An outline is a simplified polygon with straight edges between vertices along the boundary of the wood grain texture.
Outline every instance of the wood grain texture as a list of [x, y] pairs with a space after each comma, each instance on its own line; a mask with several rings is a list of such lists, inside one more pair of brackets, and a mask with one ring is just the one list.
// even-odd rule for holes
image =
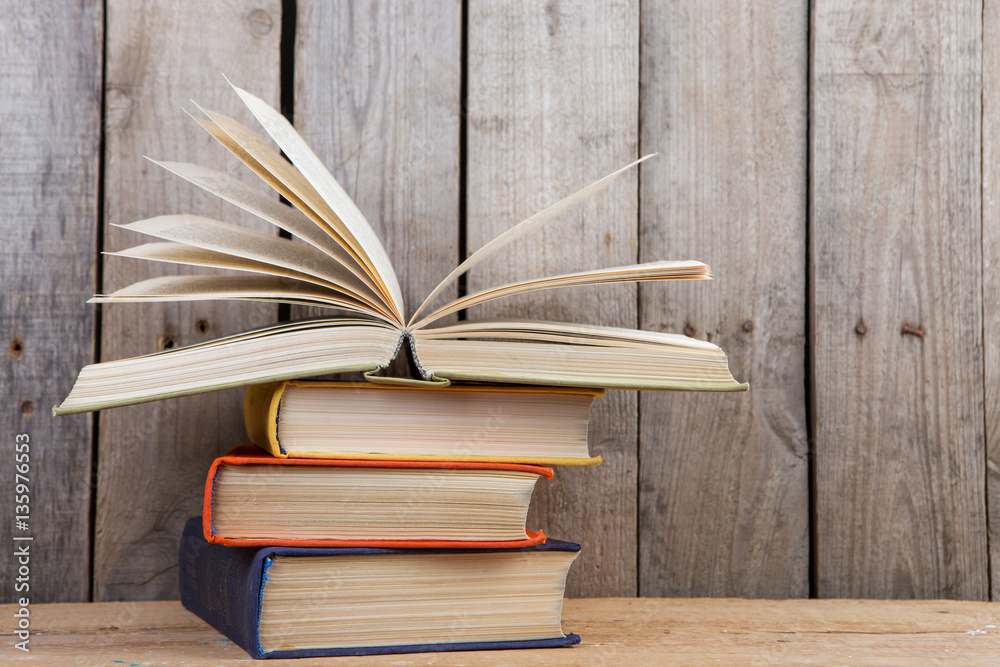
[[689, 4], [644, 3], [642, 19], [641, 152], [661, 152], [643, 171], [641, 182], [641, 260], [696, 259], [709, 263], [716, 279], [713, 283], [641, 285], [642, 328], [688, 334], [718, 344], [727, 352], [735, 378], [751, 383], [750, 393], [730, 395], [643, 392], [640, 397], [640, 595], [798, 597], [808, 595], [809, 548], [808, 479], [805, 383], [805, 255], [807, 59], [808, 3], [801, 0], [751, 4], [734, 1]]
[[[269, 232], [277, 230], [143, 160], [141, 156], [197, 163], [226, 170], [266, 190], [265, 186], [183, 112], [191, 97], [207, 108], [233, 116], [253, 128], [257, 125], [219, 73], [276, 106], [280, 100], [279, 51], [281, 12], [280, 0], [259, 0], [253, 3], [139, 2], [111, 0], [107, 12], [106, 139], [106, 222], [111, 225], [168, 213], [194, 213], [235, 222]], [[177, 544], [185, 519], [200, 513], [205, 474], [212, 459], [245, 439], [242, 416], [242, 392], [233, 390], [106, 411], [101, 414], [94, 575], [95, 600], [177, 597]], [[144, 305], [128, 304], [103, 307], [102, 360], [117, 359], [188, 344], [274, 323], [278, 314], [275, 305], [227, 302], [197, 302], [189, 304]], [[105, 264], [104, 288], [107, 292], [152, 275], [193, 270], [110, 257]], [[104, 248], [116, 251], [146, 241], [143, 236], [107, 226]]]
[[[55, 421], [48, 410], [65, 396], [79, 367], [94, 360], [94, 309], [85, 304], [95, 285], [101, 105], [102, 4], [90, 1], [67, 6], [54, 2], [0, 2], [0, 120], [0, 225], [4, 239], [0, 262], [0, 330], [8, 348], [0, 372], [4, 398], [0, 419], [6, 457], [1, 488], [8, 504], [0, 520], [0, 531], [9, 542], [3, 553], [13, 554], [12, 534], [34, 538], [15, 546], [30, 546], [31, 588], [15, 591], [17, 567], [13, 559], [0, 572], [0, 599], [13, 600], [28, 594], [32, 602], [89, 600], [89, 542], [91, 486], [92, 417], [85, 414]], [[29, 494], [15, 493], [15, 435], [28, 435], [27, 477]], [[15, 529], [15, 514], [28, 516], [28, 530]], [[28, 495], [28, 511], [15, 508], [15, 496]]]
[[[992, 665], [1000, 649], [1000, 612], [994, 604], [979, 602], [934, 601], [673, 599], [586, 599], [566, 599], [563, 608], [563, 628], [580, 634], [583, 642], [573, 648], [415, 654], [356, 657], [348, 659], [351, 665], [597, 665], [840, 664], [914, 665], [951, 663]], [[150, 661], [197, 666], [254, 663], [248, 654], [175, 601], [45, 605], [33, 606], [31, 654], [16, 650], [8, 643], [0, 649], [0, 656], [8, 664], [146, 664]], [[344, 658], [304, 659], [269, 661], [269, 665], [292, 667], [344, 664]], [[15, 606], [0, 606], [0, 632], [12, 637]]]
[[[637, 155], [639, 3], [629, 0], [601, 3], [558, 1], [469, 2], [467, 132], [467, 236], [469, 253], [521, 220], [633, 160]], [[542, 485], [535, 495], [528, 523], [557, 538], [582, 542], [584, 547], [567, 584], [569, 596], [636, 594], [636, 393], [615, 390], [597, 401], [592, 412], [591, 452], [605, 457], [601, 467], [585, 469], [558, 468], [554, 482]], [[635, 262], [638, 246], [636, 172], [621, 178], [605, 193], [473, 270], [468, 279], [468, 291], [531, 277]], [[517, 297], [471, 309], [469, 318], [504, 317], [531, 318], [632, 327], [636, 324], [636, 292], [634, 284], [554, 291]]]
[[984, 599], [988, 594], [985, 502], [980, 149], [982, 3], [921, 0], [910, 3], [819, 0], [814, 7], [811, 123], [811, 306], [814, 377], [818, 594], [823, 597], [934, 597]]
[[[299, 0], [295, 55], [295, 125], [366, 216], [385, 247], [401, 285], [407, 313], [412, 313], [439, 281], [458, 263], [459, 209], [459, 143], [461, 114], [461, 4], [455, 0], [336, 3]], [[292, 307], [292, 318], [329, 314], [322, 309]]]
[[983, 22], [982, 123], [982, 240], [984, 367], [985, 430], [987, 451], [986, 464], [986, 480], [990, 582], [991, 600], [1000, 600], [1000, 297], [1000, 183], [1000, 40], [1000, 3], [995, 0], [984, 0]]

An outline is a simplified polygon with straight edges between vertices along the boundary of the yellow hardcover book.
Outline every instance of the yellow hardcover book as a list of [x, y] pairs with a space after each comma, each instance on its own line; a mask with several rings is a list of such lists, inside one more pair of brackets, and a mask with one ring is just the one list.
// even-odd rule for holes
[[588, 453], [589, 407], [604, 390], [563, 387], [487, 386], [473, 385], [440, 387], [306, 381], [291, 381], [248, 386], [244, 406], [247, 432], [252, 442], [277, 457], [379, 460], [495, 462], [552, 465], [595, 465], [602, 460]]

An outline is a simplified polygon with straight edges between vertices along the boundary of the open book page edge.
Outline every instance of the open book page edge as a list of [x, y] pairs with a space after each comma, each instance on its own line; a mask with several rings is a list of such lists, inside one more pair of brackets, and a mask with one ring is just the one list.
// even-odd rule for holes
[[356, 294], [346, 292], [337, 286], [313, 275], [236, 255], [219, 252], [175, 242], [164, 241], [144, 244], [115, 252], [103, 252], [104, 255], [183, 265], [244, 272], [296, 280], [326, 288], [354, 299], [367, 306], [367, 309], [358, 308], [359, 312], [375, 314], [380, 312], [386, 320], [391, 321], [391, 315], [380, 303], [359, 298]]
[[260, 98], [230, 83], [232, 87], [271, 137], [281, 148], [334, 212], [351, 231], [375, 266], [378, 274], [388, 289], [397, 312], [402, 314], [403, 296], [394, 270], [385, 250], [370, 224], [350, 197], [287, 119]]
[[665, 344], [717, 352], [723, 352], [721, 348], [713, 343], [681, 334], [637, 329], [629, 329], [609, 326], [539, 320], [525, 320], [504, 319], [500, 320], [467, 320], [443, 326], [422, 329], [411, 333], [414, 337], [422, 339], [449, 339], [476, 338], [497, 339], [518, 338], [529, 340], [545, 335], [574, 338], [571, 342], [578, 344], [606, 345], [617, 341], [629, 344], [651, 344], [659, 347]]
[[[212, 120], [194, 119], [227, 149], [303, 213], [346, 252], [350, 261], [340, 262], [353, 271], [355, 264], [360, 270], [359, 277], [382, 295], [391, 309], [395, 309], [390, 291], [371, 261], [343, 223], [297, 169], [283, 158], [254, 133], [238, 122], [220, 114], [202, 109]], [[402, 315], [398, 312], [395, 317], [402, 323]]]
[[[274, 382], [301, 376], [301, 373], [290, 376], [286, 374], [277, 374], [248, 383], [243, 381], [214, 384], [196, 389], [147, 395], [139, 399], [122, 401], [97, 401], [85, 405], [70, 407], [56, 406], [52, 408], [52, 416], [60, 416], [139, 404], [220, 390], [244, 387], [254, 384]], [[361, 372], [362, 373], [377, 370], [380, 366], [371, 364], [359, 364], [352, 366], [340, 366], [316, 370], [315, 375], [323, 375], [331, 373]]]
[[395, 324], [388, 317], [375, 311], [352, 296], [311, 283], [291, 278], [256, 273], [251, 275], [169, 275], [156, 277], [134, 283], [108, 295], [95, 295], [87, 303], [127, 303], [176, 302], [218, 300], [243, 300], [286, 303], [337, 309], [343, 309], [384, 320], [390, 324]]
[[[464, 370], [456, 366], [443, 366], [427, 353], [433, 349], [446, 350], [451, 340], [437, 338], [432, 330], [407, 333], [412, 352], [424, 377], [430, 379], [535, 384], [558, 386], [590, 386], [608, 388], [692, 391], [747, 391], [750, 384], [736, 382], [728, 366], [728, 359], [722, 349], [712, 343], [675, 335], [604, 327], [599, 336], [592, 337], [580, 336], [576, 332], [598, 331], [581, 325], [547, 322], [515, 321], [518, 325], [544, 327], [550, 329], [543, 339], [528, 334], [510, 338], [501, 330], [490, 332], [485, 329], [456, 336], [452, 340], [457, 344], [462, 339], [480, 339], [484, 350], [507, 349], [504, 357], [512, 362], [507, 370]], [[671, 349], [686, 348], [698, 356], [708, 352], [709, 356], [700, 361], [695, 357], [675, 359], [672, 363], [681, 368], [695, 364], [707, 364], [706, 369], [715, 368], [716, 379], [688, 381], [681, 378], [654, 380], [615, 375], [614, 371], [582, 370], [576, 365], [566, 371], [566, 365], [585, 363], [582, 358], [570, 359], [569, 356], [587, 355], [589, 363], [600, 364], [597, 350], [607, 350], [611, 358], [621, 353], [623, 364], [630, 352], [648, 355], [668, 354]], [[546, 350], [566, 358], [548, 368], [536, 363], [533, 371], [516, 370], [517, 358]], [[645, 340], [629, 339], [633, 333], [646, 333]], [[600, 335], [611, 342], [602, 345]]]
[[611, 283], [695, 279], [711, 279], [709, 267], [701, 262], [661, 261], [642, 264], [612, 267], [544, 277], [488, 288], [460, 298], [446, 304], [419, 321], [410, 325], [409, 330], [418, 330], [438, 319], [458, 311], [500, 298], [537, 291]]
[[[361, 326], [375, 326], [390, 330], [400, 331], [394, 324], [375, 320], [350, 317], [340, 317], [338, 318], [320, 318], [282, 323], [242, 332], [236, 333], [211, 340], [196, 343], [173, 349], [160, 351], [134, 357], [105, 361], [90, 365], [99, 365], [104, 366], [126, 364], [148, 357], [155, 356], [177, 355], [185, 352], [197, 350], [206, 347], [232, 343], [310, 329]], [[397, 347], [403, 342], [401, 335]]]
[[641, 157], [635, 161], [600, 179], [524, 220], [488, 242], [477, 250], [451, 272], [435, 287], [411, 316], [409, 322], [414, 322], [419, 314], [428, 307], [439, 294], [459, 277], [504, 247], [538, 228], [542, 225], [555, 219], [567, 211], [606, 189], [616, 178], [633, 167], [656, 155], [655, 153]]
[[228, 150], [256, 173], [269, 185], [287, 199], [339, 245], [363, 271], [370, 278], [382, 285], [374, 265], [350, 230], [335, 214], [323, 198], [294, 166], [290, 164], [253, 132], [237, 121], [224, 115], [199, 107], [211, 120], [194, 119]]
[[[371, 372], [387, 366], [399, 352], [403, 337], [401, 331], [378, 321], [345, 318], [281, 325], [151, 354], [88, 365], [81, 370], [72, 390], [62, 404], [53, 408], [53, 415], [73, 414], [243, 386], [335, 373], [358, 372]], [[272, 350], [281, 349], [281, 342], [291, 334], [322, 329], [325, 337], [333, 336], [341, 328], [374, 327], [394, 334], [395, 342], [387, 338], [385, 350], [371, 358], [353, 363], [347, 359], [336, 365], [321, 359], [314, 364], [310, 356], [307, 364], [301, 361], [287, 369], [265, 375], [248, 374], [236, 375], [233, 380], [219, 381], [206, 380], [192, 386], [189, 379], [183, 382], [191, 386], [182, 390], [152, 390], [127, 399], [88, 399], [80, 397], [88, 383], [107, 384], [109, 375], [117, 377], [144, 375], [152, 363], [167, 368], [174, 367], [205, 366], [199, 359], [211, 360], [214, 373], [234, 377], [233, 369], [239, 368], [242, 362], [259, 359], [260, 346], [268, 341]], [[226, 353], [213, 354], [210, 348], [224, 348]], [[372, 350], [371, 334], [364, 334], [369, 338], [365, 345]], [[170, 372], [161, 368], [158, 373]], [[349, 351], [344, 356], [355, 354]]]
[[[241, 181], [224, 172], [189, 163], [158, 161], [147, 158], [155, 164], [189, 182], [297, 237], [326, 254], [337, 263], [344, 266], [362, 281], [370, 281], [369, 276], [336, 239], [299, 208], [285, 205], [248, 186]], [[265, 180], [273, 189], [273, 183]]]
[[454, 371], [431, 370], [430, 377], [453, 381], [469, 381], [511, 383], [556, 386], [597, 387], [608, 389], [621, 389], [727, 393], [749, 391], [749, 382], [720, 385], [675, 382], [645, 382], [626, 380], [617, 380], [604, 377], [588, 382], [584, 380], [570, 380], [548, 377], [540, 377], [533, 375], [497, 374]]
[[330, 261], [326, 254], [311, 246], [211, 218], [190, 214], [168, 214], [114, 226], [176, 243], [288, 269], [315, 277], [333, 285], [333, 289], [349, 293], [361, 300], [381, 302], [381, 298], [346, 267], [339, 263]]

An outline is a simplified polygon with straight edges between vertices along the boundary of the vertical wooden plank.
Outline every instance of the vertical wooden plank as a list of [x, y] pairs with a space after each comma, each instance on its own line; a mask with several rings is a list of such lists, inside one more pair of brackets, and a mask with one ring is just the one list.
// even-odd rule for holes
[[[455, 0], [334, 3], [299, 0], [295, 56], [295, 125], [361, 209], [384, 244], [401, 284], [407, 313], [412, 313], [434, 286], [458, 263], [459, 142], [461, 101], [461, 4]], [[321, 309], [292, 307], [293, 318], [324, 314]]]
[[[468, 3], [467, 233], [469, 253], [531, 214], [634, 159], [637, 155], [639, 6], [634, 0], [594, 3], [554, 0], [545, 4], [518, 0]], [[583, 542], [583, 551], [570, 576], [567, 591], [570, 596], [630, 596], [636, 594], [636, 393], [613, 390], [598, 401], [592, 413], [591, 450], [605, 459], [598, 468], [558, 468], [555, 479], [536, 491], [529, 523], [558, 538]], [[637, 199], [635, 171], [595, 200], [474, 270], [468, 278], [469, 291], [533, 276], [634, 262], [637, 255]], [[635, 285], [619, 285], [527, 295], [473, 309], [469, 318], [522, 317], [631, 327], [636, 325]]]
[[[219, 73], [277, 106], [279, 99], [279, 48], [281, 29], [281, 1], [260, 0], [254, 4], [109, 0], [107, 7], [106, 147], [106, 222], [110, 225], [167, 213], [191, 212], [236, 222], [269, 232], [275, 229], [144, 161], [141, 156], [193, 162], [228, 170], [267, 190], [254, 176], [181, 111], [191, 97], [206, 107], [257, 125]], [[177, 597], [176, 552], [184, 520], [201, 512], [203, 483], [210, 460], [245, 439], [242, 421], [242, 391], [234, 390], [106, 411], [101, 414], [94, 578], [94, 599], [135, 599]], [[276, 322], [277, 313], [274, 305], [201, 302], [155, 306], [128, 304], [103, 307], [102, 359], [111, 360], [188, 344]], [[139, 279], [177, 270], [171, 266], [148, 266], [143, 263], [111, 257], [105, 264], [104, 289], [113, 290]], [[144, 237], [108, 226], [104, 246], [112, 251], [145, 241]]]
[[1000, 302], [997, 297], [1000, 293], [1000, 164], [1000, 41], [1000, 3], [996, 0], [984, 0], [983, 22], [982, 165], [982, 248], [984, 340], [985, 431], [987, 444], [986, 479], [990, 584], [990, 600], [1000, 600]]
[[984, 599], [988, 593], [984, 484], [983, 354], [980, 148], [982, 3], [976, 0], [888, 2], [818, 0], [814, 8], [811, 126], [811, 268], [815, 419], [818, 595], [827, 597]]
[[[85, 304], [95, 284], [101, 97], [102, 3], [90, 1], [65, 7], [55, 2], [5, 2], [0, 3], [0, 122], [0, 204], [4, 242], [0, 264], [0, 326], [8, 350], [0, 374], [5, 397], [0, 419], [5, 455], [2, 489], [9, 504], [0, 519], [0, 532], [8, 542], [5, 555], [26, 544], [30, 551], [30, 580], [15, 582], [18, 567], [12, 558], [0, 572], [0, 599], [8, 602], [27, 596], [31, 602], [86, 601], [89, 597], [90, 498], [92, 419], [87, 414], [56, 420], [48, 412], [68, 391], [79, 367], [94, 360], [94, 310]], [[18, 433], [28, 435], [28, 487], [27, 531], [15, 524], [15, 514], [26, 515], [15, 506], [15, 468], [15, 439]], [[11, 542], [13, 536], [31, 536], [33, 541]]]
[[808, 3], [802, 0], [761, 3], [722, 0], [703, 3], [644, 3], [642, 19], [641, 152], [662, 152], [643, 173], [641, 184], [641, 259], [699, 259], [711, 265], [716, 281], [708, 284], [654, 284], [641, 286], [641, 320], [645, 328], [684, 333], [716, 343], [727, 351], [735, 378], [751, 383], [750, 393], [734, 395], [643, 393], [640, 399], [640, 595], [649, 596], [799, 597], [808, 595], [809, 539], [806, 403], [804, 398], [806, 143], [808, 60]]

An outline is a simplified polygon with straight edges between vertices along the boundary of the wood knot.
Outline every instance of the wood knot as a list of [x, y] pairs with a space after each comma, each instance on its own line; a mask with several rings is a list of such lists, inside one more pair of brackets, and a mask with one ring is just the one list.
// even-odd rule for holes
[[10, 353], [16, 358], [20, 358], [23, 354], [23, 341], [17, 335], [11, 340], [10, 347]]
[[266, 35], [272, 31], [274, 26], [274, 21], [270, 14], [262, 9], [257, 9], [247, 14], [244, 18], [248, 31], [255, 35], [260, 36]]
[[31, 415], [34, 410], [33, 402], [28, 400], [21, 402], [20, 409], [23, 415]]
[[109, 130], [122, 130], [127, 126], [133, 109], [133, 101], [127, 92], [117, 87], [110, 87], [105, 94], [105, 127]]
[[909, 335], [918, 337], [922, 339], [925, 337], [925, 332], [923, 328], [919, 326], [904, 322], [901, 327], [901, 335]]
[[200, 335], [205, 335], [210, 331], [210, 326], [207, 320], [203, 319], [199, 319], [196, 323], [195, 327]]
[[863, 320], [859, 320], [855, 327], [855, 331], [859, 336], [863, 336], [867, 333], [868, 329], [866, 324]]
[[174, 334], [164, 334], [157, 336], [156, 344], [158, 352], [159, 351], [169, 350], [178, 347], [178, 337]]
[[858, 62], [865, 73], [871, 76], [876, 76], [882, 73], [885, 67], [885, 60], [883, 55], [877, 47], [873, 46], [868, 46], [858, 55]]
[[689, 337], [693, 337], [698, 330], [689, 323], [686, 323], [683, 330], [684, 334]]
[[744, 333], [751, 333], [754, 329], [754, 325], [752, 320], [748, 320], [743, 323], [741, 328]]

